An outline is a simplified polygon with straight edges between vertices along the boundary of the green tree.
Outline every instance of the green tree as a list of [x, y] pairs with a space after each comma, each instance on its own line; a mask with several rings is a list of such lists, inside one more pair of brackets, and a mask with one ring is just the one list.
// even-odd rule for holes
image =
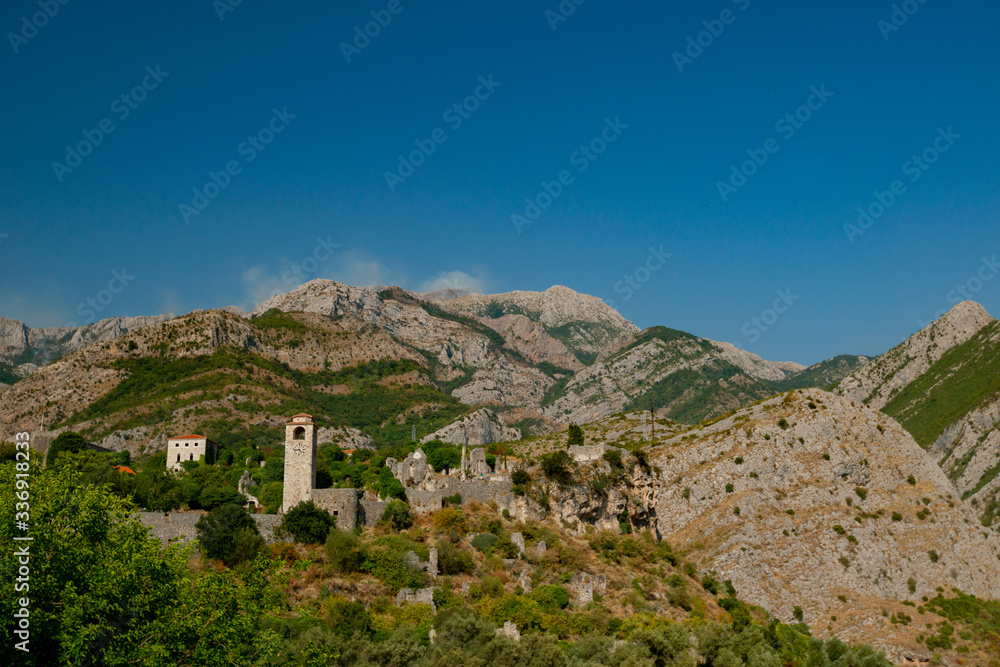
[[316, 506], [313, 501], [301, 502], [286, 513], [282, 520], [281, 526], [292, 535], [295, 541], [307, 544], [323, 544], [326, 540], [330, 530], [336, 526], [336, 518], [326, 510]]
[[[192, 550], [175, 547], [163, 549], [134, 515], [134, 506], [105, 487], [78, 484], [79, 472], [68, 466], [43, 471], [35, 465], [24, 464], [20, 471], [11, 463], [0, 465], [0, 488], [15, 490], [15, 472], [30, 473], [30, 542], [14, 542], [17, 498], [12, 490], [0, 495], [0, 620], [7, 640], [0, 645], [0, 664], [38, 666], [98, 662], [105, 650], [134, 628], [147, 623], [174, 603]], [[19, 598], [30, 598], [30, 653], [14, 650], [15, 609]], [[31, 572], [26, 581], [16, 582], [24, 557]], [[14, 556], [20, 550], [26, 550], [25, 556]]]
[[88, 441], [81, 435], [71, 431], [64, 431], [55, 438], [50, 445], [46, 455], [46, 467], [53, 467], [59, 456], [65, 452], [78, 452], [88, 447]]
[[387, 467], [382, 467], [379, 473], [379, 480], [376, 487], [377, 491], [382, 498], [394, 498], [405, 499], [405, 490], [401, 482], [393, 475], [391, 470]]
[[409, 507], [405, 502], [397, 500], [392, 500], [386, 507], [380, 521], [390, 526], [396, 530], [404, 530], [408, 528], [412, 525], [412, 518], [409, 511]]
[[365, 551], [357, 535], [351, 532], [334, 529], [329, 532], [325, 545], [328, 558], [333, 568], [339, 573], [346, 574], [360, 571], [365, 559]]
[[551, 480], [560, 484], [567, 485], [572, 483], [573, 479], [570, 467], [573, 463], [572, 459], [565, 450], [558, 450], [546, 454], [541, 457], [541, 467], [544, 474]]
[[234, 504], [227, 504], [216, 508], [198, 520], [196, 526], [199, 542], [204, 555], [209, 558], [223, 561], [227, 566], [232, 567], [241, 562], [254, 559], [264, 543], [255, 521], [242, 507]]
[[582, 429], [579, 425], [571, 424], [568, 428], [568, 446], [582, 446], [584, 443], [584, 434]]

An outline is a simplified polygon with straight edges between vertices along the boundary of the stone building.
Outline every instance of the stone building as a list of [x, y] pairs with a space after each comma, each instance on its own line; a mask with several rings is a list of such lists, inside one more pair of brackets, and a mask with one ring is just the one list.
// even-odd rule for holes
[[168, 439], [166, 468], [179, 471], [183, 469], [181, 464], [186, 461], [198, 461], [204, 457], [206, 463], [214, 463], [218, 450], [218, 445], [205, 436], [196, 434], [192, 434]]
[[363, 489], [316, 489], [317, 430], [309, 414], [297, 414], [286, 425], [284, 476], [282, 514], [303, 502], [311, 501], [334, 515], [337, 520], [337, 528], [350, 531], [359, 525], [373, 526], [380, 519], [387, 503], [381, 501], [363, 499]]
[[316, 477], [316, 467], [317, 433], [311, 415], [297, 413], [286, 425], [282, 513], [286, 512], [301, 502], [311, 500], [312, 491], [315, 487]]
[[429, 469], [426, 456], [420, 447], [416, 451], [412, 452], [402, 461], [398, 461], [393, 458], [387, 458], [385, 463], [390, 469], [395, 477], [405, 486], [412, 486], [421, 484], [427, 476]]

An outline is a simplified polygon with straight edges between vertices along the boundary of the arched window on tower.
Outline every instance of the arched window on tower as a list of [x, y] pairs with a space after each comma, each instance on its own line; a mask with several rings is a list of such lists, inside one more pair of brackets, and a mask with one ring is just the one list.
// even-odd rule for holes
[[293, 440], [305, 440], [305, 428], [301, 426], [294, 429], [293, 434]]

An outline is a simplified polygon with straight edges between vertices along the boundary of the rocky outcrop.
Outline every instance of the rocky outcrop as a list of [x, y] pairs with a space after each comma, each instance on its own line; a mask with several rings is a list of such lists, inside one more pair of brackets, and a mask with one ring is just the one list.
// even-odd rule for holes
[[365, 449], [372, 450], [376, 449], [375, 443], [371, 436], [361, 430], [349, 427], [332, 428], [326, 427], [317, 428], [317, 445], [334, 444], [345, 450]]
[[[937, 586], [995, 599], [1000, 586], [1000, 535], [982, 528], [973, 509], [961, 501], [951, 483], [929, 454], [894, 420], [853, 401], [816, 389], [772, 398], [707, 427], [680, 433], [648, 453], [648, 470], [624, 455], [625, 472], [619, 483], [608, 486], [593, 483], [615, 474], [607, 462], [598, 460], [573, 468], [574, 483], [568, 486], [548, 485], [548, 511], [525, 504], [527, 516], [550, 516], [585, 533], [585, 524], [616, 531], [623, 515], [634, 528], [649, 527], [719, 580], [731, 579], [741, 599], [758, 604], [782, 620], [792, 621], [795, 605], [806, 610], [805, 623], [825, 634], [832, 618], [835, 634], [888, 647], [915, 646], [915, 632], [888, 624], [880, 611], [903, 600], [918, 603], [922, 596], [934, 596]], [[600, 437], [587, 426], [587, 440]]]
[[983, 307], [973, 301], [966, 301], [956, 305], [939, 319], [911, 336], [905, 341], [847, 377], [839, 385], [837, 393], [857, 401], [863, 402], [875, 409], [881, 409], [900, 391], [927, 371], [929, 367], [951, 349], [968, 341], [993, 320]]
[[479, 320], [505, 337], [507, 347], [516, 351], [529, 361], [538, 364], [546, 362], [562, 368], [575, 371], [585, 367], [569, 350], [565, 344], [549, 335], [542, 324], [531, 320], [526, 315], [514, 315], [505, 315], [497, 319], [483, 318]]
[[22, 377], [32, 374], [39, 367], [90, 345], [114, 340], [132, 331], [164, 322], [175, 317], [169, 314], [160, 316], [110, 318], [79, 327], [30, 328], [22, 322], [0, 317], [0, 363], [18, 366]]
[[450, 443], [471, 446], [480, 446], [487, 445], [497, 442], [507, 442], [521, 439], [521, 432], [505, 424], [496, 413], [488, 409], [480, 409], [441, 429], [421, 439], [421, 443], [437, 439]]

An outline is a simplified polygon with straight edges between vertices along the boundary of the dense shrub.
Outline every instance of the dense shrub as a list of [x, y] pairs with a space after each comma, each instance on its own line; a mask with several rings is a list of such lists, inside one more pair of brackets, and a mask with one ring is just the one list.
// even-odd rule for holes
[[208, 558], [220, 560], [231, 568], [241, 562], [254, 559], [264, 544], [255, 521], [242, 507], [232, 504], [226, 504], [214, 509], [199, 519], [196, 526], [199, 541], [203, 554]]
[[351, 532], [334, 529], [330, 529], [325, 545], [325, 549], [329, 560], [332, 566], [337, 572], [345, 574], [360, 571], [365, 560], [366, 552], [357, 535]]
[[412, 525], [412, 518], [407, 503], [397, 500], [393, 500], [387, 505], [380, 520], [381, 523], [388, 525], [397, 530], [404, 530], [408, 528]]
[[541, 456], [541, 466], [543, 474], [548, 478], [553, 481], [560, 484], [567, 485], [573, 483], [573, 478], [570, 468], [573, 464], [573, 460], [565, 450], [558, 450]]
[[84, 437], [77, 433], [70, 431], [64, 431], [55, 438], [50, 445], [46, 455], [46, 463], [47, 467], [52, 468], [60, 455], [66, 452], [78, 452], [87, 448], [88, 443]]
[[570, 599], [570, 595], [567, 589], [561, 586], [553, 585], [542, 585], [535, 589], [531, 594], [531, 598], [537, 602], [544, 612], [555, 613], [568, 606]]
[[447, 575], [470, 574], [474, 571], [475, 565], [471, 554], [461, 549], [450, 542], [441, 542], [438, 546], [438, 564], [442, 574]]
[[461, 511], [451, 508], [445, 508], [434, 514], [433, 523], [435, 528], [441, 531], [447, 531], [456, 530], [461, 534], [466, 533], [466, 525], [464, 516]]
[[471, 544], [474, 548], [482, 552], [488, 552], [496, 544], [499, 539], [498, 537], [490, 533], [482, 533], [477, 535], [472, 539]]
[[579, 425], [571, 424], [568, 428], [568, 446], [582, 446], [584, 443], [584, 434], [582, 429]]
[[289, 533], [297, 542], [309, 544], [323, 544], [332, 528], [336, 527], [335, 517], [325, 510], [317, 506], [311, 501], [301, 502], [286, 513], [282, 520], [281, 527]]

